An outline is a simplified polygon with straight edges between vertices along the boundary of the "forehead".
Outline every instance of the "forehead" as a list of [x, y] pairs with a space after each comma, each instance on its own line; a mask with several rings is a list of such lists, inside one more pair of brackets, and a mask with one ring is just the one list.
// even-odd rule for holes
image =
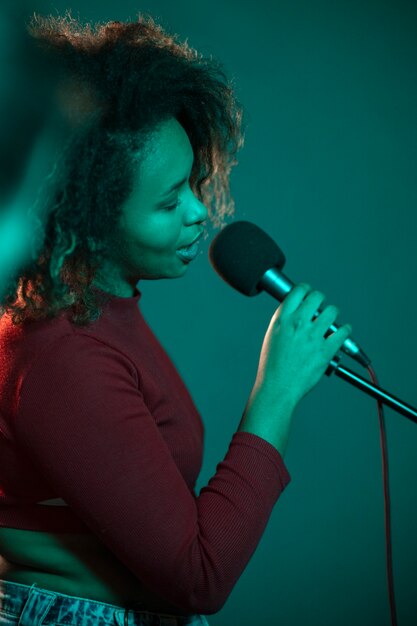
[[152, 188], [156, 185], [159, 191], [161, 191], [161, 186], [168, 187], [177, 182], [182, 178], [189, 173], [189, 169], [192, 165], [194, 156], [192, 147], [187, 134], [183, 127], [174, 117], [159, 126], [149, 139], [147, 152], [141, 164], [141, 183]]

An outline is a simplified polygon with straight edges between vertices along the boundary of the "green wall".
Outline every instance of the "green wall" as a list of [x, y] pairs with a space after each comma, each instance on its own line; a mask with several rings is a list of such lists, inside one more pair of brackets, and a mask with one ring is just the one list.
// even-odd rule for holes
[[[51, 11], [72, 7], [85, 20], [134, 19], [137, 11], [147, 11], [203, 53], [216, 55], [235, 78], [238, 97], [246, 108], [249, 122], [245, 145], [231, 179], [236, 205], [235, 219], [252, 220], [272, 235], [287, 255], [286, 273], [295, 282], [306, 281], [326, 294], [328, 302], [340, 307], [339, 323], [352, 322], [353, 336], [371, 358], [381, 386], [412, 405], [417, 406], [416, 326], [417, 288], [417, 3], [409, 1], [277, 1], [196, 3], [190, 0], [134, 2], [53, 1]], [[293, 479], [277, 503], [258, 548], [222, 611], [208, 618], [211, 626], [264, 626], [388, 626], [390, 622], [386, 577], [381, 455], [376, 402], [336, 377], [324, 378], [297, 408], [285, 462]], [[207, 258], [208, 244], [217, 231], [212, 230], [210, 239], [202, 244], [203, 251], [182, 280], [142, 281], [142, 310], [181, 372], [206, 425], [205, 457], [197, 491], [206, 484], [225, 454], [254, 382], [263, 336], [278, 303], [264, 293], [249, 300], [229, 288], [214, 272]], [[417, 602], [414, 583], [417, 561], [417, 491], [414, 486], [417, 469], [417, 426], [386, 407], [386, 425], [389, 449], [394, 573], [399, 626], [416, 625]], [[366, 377], [367, 373], [345, 355], [342, 363]]]

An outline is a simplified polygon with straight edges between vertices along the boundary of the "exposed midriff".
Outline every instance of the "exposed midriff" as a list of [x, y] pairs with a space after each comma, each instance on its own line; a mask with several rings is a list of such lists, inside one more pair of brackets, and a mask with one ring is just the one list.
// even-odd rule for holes
[[73, 596], [90, 599], [122, 606], [131, 603], [141, 603], [139, 610], [175, 614], [184, 614], [184, 612], [166, 602], [158, 596], [150, 592], [114, 555], [94, 534], [55, 533], [0, 527], [0, 579], [27, 585], [35, 583], [42, 588]]

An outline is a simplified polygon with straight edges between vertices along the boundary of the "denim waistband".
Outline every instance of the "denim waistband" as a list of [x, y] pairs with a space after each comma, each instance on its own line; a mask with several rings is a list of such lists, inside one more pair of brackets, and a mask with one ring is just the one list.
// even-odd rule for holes
[[24, 626], [41, 626], [54, 625], [58, 623], [70, 626], [85, 626], [92, 624], [103, 626], [203, 626], [209, 624], [204, 616], [198, 614], [185, 616], [171, 615], [140, 610], [128, 607], [123, 607], [85, 598], [70, 596], [53, 591], [41, 588], [35, 582], [31, 586], [0, 579], [0, 608], [3, 616], [10, 616], [10, 621], [5, 624]]

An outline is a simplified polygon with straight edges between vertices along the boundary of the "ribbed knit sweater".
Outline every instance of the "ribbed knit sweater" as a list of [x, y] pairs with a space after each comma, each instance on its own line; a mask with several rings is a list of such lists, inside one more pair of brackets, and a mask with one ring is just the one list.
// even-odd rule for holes
[[[112, 297], [98, 320], [83, 328], [72, 324], [65, 313], [56, 318], [14, 326], [6, 314], [0, 320], [0, 526], [40, 531], [94, 533], [135, 576], [154, 592], [187, 612], [214, 613], [221, 609], [259, 543], [274, 505], [291, 478], [279, 453], [269, 442], [251, 433], [235, 431], [226, 454], [206, 486], [196, 495], [194, 487], [202, 465], [204, 429], [201, 417], [174, 364], [144, 318], [139, 308], [141, 293], [137, 288], [132, 298]], [[61, 497], [69, 506], [45, 506], [36, 502]]]

